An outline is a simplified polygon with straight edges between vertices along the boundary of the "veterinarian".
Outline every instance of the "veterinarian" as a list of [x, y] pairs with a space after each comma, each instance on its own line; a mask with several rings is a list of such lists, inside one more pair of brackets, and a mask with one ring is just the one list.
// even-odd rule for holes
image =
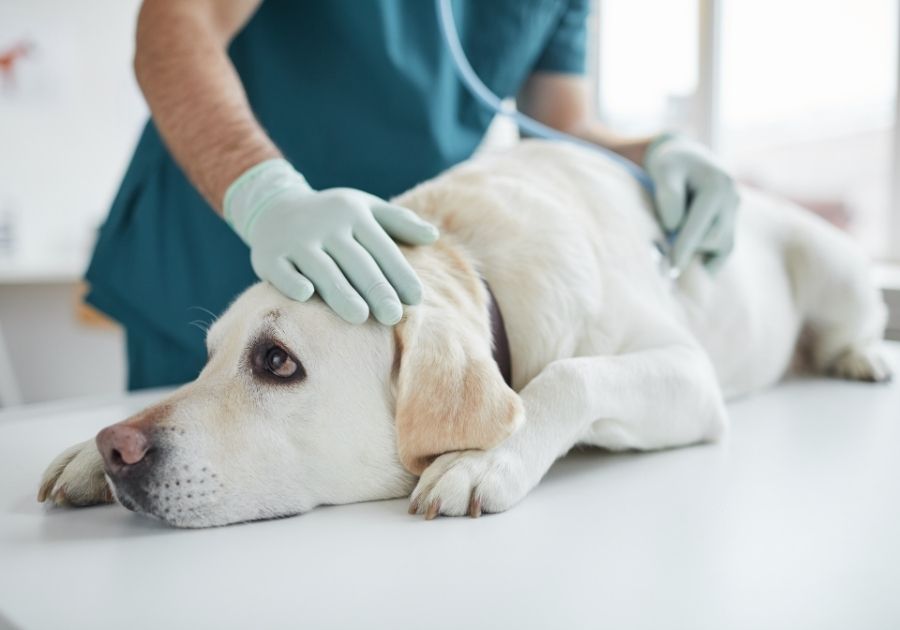
[[[363, 322], [370, 314], [387, 326], [399, 321], [403, 304], [421, 300], [421, 284], [394, 241], [423, 246], [438, 238], [437, 228], [385, 200], [473, 155], [493, 117], [460, 83], [441, 37], [433, 3], [421, 0], [332, 0], [316, 2], [241, 0], [145, 0], [137, 23], [135, 74], [152, 112], [99, 237], [87, 276], [91, 289], [87, 301], [122, 323], [126, 332], [130, 389], [173, 384], [194, 379], [205, 361], [204, 337], [188, 323], [206, 320], [259, 278], [269, 281], [291, 299], [306, 300], [316, 291], [346, 321]], [[588, 119], [588, 90], [585, 78], [587, 0], [461, 0], [453, 6], [462, 42], [476, 73], [500, 97], [516, 96], [520, 110], [545, 124], [609, 148], [646, 167], [655, 184], [659, 218], [666, 229], [681, 231], [672, 256], [679, 266], [698, 252], [713, 267], [731, 250], [735, 198], [733, 182], [701, 147], [673, 135], [636, 139], [621, 138]]]

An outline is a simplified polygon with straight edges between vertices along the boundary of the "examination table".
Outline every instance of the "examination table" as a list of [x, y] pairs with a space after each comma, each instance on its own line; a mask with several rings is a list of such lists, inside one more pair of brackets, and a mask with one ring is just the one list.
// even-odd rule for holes
[[[47, 509], [34, 500], [42, 471], [58, 452], [155, 401], [163, 392], [22, 408], [0, 413], [0, 628], [166, 629], [171, 628], [455, 628], [774, 629], [900, 629], [900, 381], [884, 386], [801, 378], [730, 405], [732, 428], [724, 443], [646, 454], [610, 454], [597, 451], [574, 452], [560, 461], [524, 502], [506, 514], [431, 521], [408, 515], [406, 500], [319, 508], [299, 517], [205, 530], [176, 530], [113, 505], [80, 509]], [[900, 367], [900, 344], [890, 345], [894, 365]]]

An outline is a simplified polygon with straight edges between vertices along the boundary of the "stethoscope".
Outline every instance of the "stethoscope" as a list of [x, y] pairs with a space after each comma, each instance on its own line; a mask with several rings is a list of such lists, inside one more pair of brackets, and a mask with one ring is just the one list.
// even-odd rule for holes
[[654, 190], [654, 184], [644, 169], [616, 152], [547, 126], [521, 113], [508, 103], [505, 103], [484, 84], [475, 72], [463, 50], [454, 18], [450, 0], [436, 0], [435, 4], [443, 37], [459, 77], [470, 93], [480, 102], [496, 113], [513, 120], [520, 129], [533, 136], [577, 144], [604, 155], [624, 168], [634, 177], [652, 197]]
[[[513, 120], [519, 128], [532, 136], [572, 143], [586, 148], [602, 155], [621, 166], [633, 176], [653, 200], [655, 188], [652, 180], [646, 171], [634, 162], [611, 150], [547, 126], [523, 114], [503, 101], [484, 84], [475, 72], [463, 50], [454, 18], [450, 0], [434, 0], [441, 32], [459, 78], [470, 93], [481, 103], [497, 114]], [[665, 236], [665, 242], [654, 243], [659, 259], [659, 263], [665, 274], [674, 280], [681, 274], [679, 269], [666, 266], [668, 254], [675, 237], [673, 233]]]

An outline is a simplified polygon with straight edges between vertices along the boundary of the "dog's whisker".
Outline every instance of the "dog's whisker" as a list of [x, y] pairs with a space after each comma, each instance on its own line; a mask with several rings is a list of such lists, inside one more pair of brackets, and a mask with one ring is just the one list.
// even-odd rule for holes
[[199, 310], [208, 315], [212, 318], [212, 322], [218, 321], [218, 317], [216, 314], [202, 306], [195, 305], [188, 307], [188, 310], [194, 309]]
[[194, 320], [190, 322], [187, 324], [195, 327], [203, 331], [206, 335], [209, 331], [209, 324], [202, 320]]

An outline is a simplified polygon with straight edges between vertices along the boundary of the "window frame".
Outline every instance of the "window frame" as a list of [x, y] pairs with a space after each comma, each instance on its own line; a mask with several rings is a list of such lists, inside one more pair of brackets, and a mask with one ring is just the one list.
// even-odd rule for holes
[[[897, 21], [897, 36], [895, 40], [895, 81], [892, 162], [890, 172], [892, 176], [891, 189], [890, 230], [887, 258], [893, 263], [900, 266], [900, 8], [898, 8], [896, 17]], [[900, 292], [900, 285], [896, 289]]]

